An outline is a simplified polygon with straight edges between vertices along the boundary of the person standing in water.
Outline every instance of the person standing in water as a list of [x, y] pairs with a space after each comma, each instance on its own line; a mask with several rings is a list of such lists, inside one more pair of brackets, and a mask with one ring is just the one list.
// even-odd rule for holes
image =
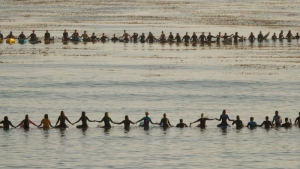
[[190, 40], [192, 40], [190, 41], [194, 43], [198, 41], [198, 38], [195, 32], [193, 32], [193, 35], [192, 35]]
[[221, 114], [219, 119], [216, 118], [216, 120], [221, 121], [221, 124], [218, 124], [217, 127], [225, 127], [226, 125], [226, 127], [230, 125], [227, 123], [227, 118], [229, 121], [233, 121], [235, 120], [231, 120], [227, 114], [226, 115], [226, 110], [224, 109], [222, 113], [222, 116]]
[[7, 116], [5, 116], [3, 121], [0, 122], [0, 124], [3, 124], [3, 128], [2, 126], [3, 130], [9, 130], [9, 126], [16, 128], [16, 127], [12, 125], [11, 121], [9, 121]]
[[95, 122], [95, 120], [91, 121], [86, 115], [85, 110], [84, 112], [83, 110], [82, 115], [79, 119], [79, 120], [73, 123], [73, 125], [79, 122], [80, 121], [82, 121], [82, 125], [79, 125], [75, 127], [77, 128], [87, 129], [88, 128], [87, 121], [91, 122]]
[[119, 125], [124, 123], [124, 128], [125, 130], [129, 130], [130, 128], [130, 122], [131, 124], [135, 124], [137, 123], [133, 123], [130, 119], [129, 121], [129, 118], [127, 114], [125, 117], [125, 121], [124, 119], [123, 121], [119, 123], [115, 123], [115, 124], [119, 124]]
[[164, 128], [173, 127], [170, 123], [169, 119], [166, 117], [166, 113], [164, 113], [163, 115], [163, 119], [162, 117], [160, 124], [159, 122], [159, 125]]
[[201, 127], [199, 128], [204, 129], [206, 128], [206, 120], [215, 120], [213, 119], [205, 118], [204, 115], [204, 113], [202, 113], [201, 116], [202, 117], [197, 120], [191, 123], [190, 122], [190, 126], [194, 123], [199, 122], [201, 123], [196, 127]]
[[115, 42], [116, 41], [120, 39], [116, 37], [115, 34], [113, 34], [113, 38], [110, 39]]
[[54, 37], [51, 38], [53, 39], [51, 39], [50, 34], [47, 29], [46, 32], [44, 35], [44, 40], [50, 40], [54, 40]]
[[204, 33], [204, 32], [201, 33], [203, 34], [199, 36], [200, 42], [203, 43], [206, 41], [207, 41], [207, 39]]
[[184, 43], [189, 43], [190, 39], [190, 35], [189, 37], [188, 32], [185, 33], [187, 34], [183, 36], [182, 41], [186, 42]]
[[102, 128], [107, 128], [107, 129], [111, 128], [111, 126], [110, 122], [113, 122], [111, 123], [115, 124], [115, 121], [114, 123], [110, 117], [109, 118], [109, 113], [107, 112], [105, 112], [105, 114], [101, 121], [95, 121], [100, 123], [104, 121], [104, 127]]
[[44, 120], [43, 118], [39, 126], [37, 127], [41, 127], [42, 124], [44, 126], [41, 128], [45, 129], [49, 129], [51, 125], [52, 129], [53, 127], [51, 124], [50, 120], [48, 118], [48, 114], [45, 114], [44, 116]]
[[289, 30], [286, 36], [287, 39], [291, 39], [294, 38], [294, 37], [291, 32], [291, 30]]
[[79, 34], [76, 29], [73, 34], [72, 34], [70, 38], [77, 39], [79, 36]]
[[240, 120], [240, 116], [236, 116], [236, 120], [233, 121], [232, 125], [236, 124], [236, 129], [242, 129], [244, 126], [243, 122]]
[[169, 42], [170, 41], [174, 41], [175, 40], [173, 35], [171, 31], [168, 37]]
[[[68, 128], [68, 127], [65, 122], [66, 121], [73, 125], [65, 115], [64, 111], [61, 111], [61, 115], [59, 116], [57, 121], [55, 125], [55, 128], [65, 129]], [[57, 125], [60, 121], [60, 123], [57, 127]]]
[[137, 123], [141, 121], [145, 122], [143, 124], [145, 130], [148, 130], [149, 128], [149, 123], [154, 124], [155, 124], [157, 123], [153, 123], [150, 117], [149, 116], [148, 118], [149, 114], [148, 112], [145, 112], [145, 115], [147, 115], [140, 120], [135, 123]]
[[22, 121], [17, 127], [16, 125], [16, 128], [20, 126], [21, 127], [25, 129], [25, 130], [29, 130], [30, 126], [29, 128], [30, 123], [37, 127], [38, 127], [35, 123], [30, 120], [28, 115], [25, 115], [25, 119], [23, 120]]
[[181, 128], [189, 127], [184, 123], [183, 124], [183, 119], [180, 119], [180, 123], [177, 124], [176, 127]]
[[214, 38], [214, 35], [213, 37], [209, 31], [208, 37], [207, 35], [207, 40], [208, 42], [212, 42], [212, 38]]
[[141, 43], [145, 43], [146, 42], [145, 38], [146, 40], [145, 34], [143, 32], [142, 35], [141, 35], [137, 38], [141, 40], [140, 41]]
[[259, 41], [265, 40], [264, 39], [264, 37], [261, 30], [260, 33], [259, 33], [257, 38], [258, 40]]
[[253, 33], [254, 32], [251, 32], [248, 38], [250, 41], [254, 41], [256, 39]]
[[126, 31], [125, 29], [124, 32], [123, 36], [119, 37], [121, 38], [119, 39], [124, 38], [124, 41], [129, 41], [130, 36]]
[[272, 123], [271, 122], [270, 120], [269, 122], [269, 118], [268, 116], [265, 117], [265, 121], [260, 125], [257, 126], [262, 127], [264, 124], [265, 129], [269, 129], [273, 127]]
[[299, 111], [299, 116], [295, 119], [295, 123], [293, 124], [297, 125], [297, 123], [300, 128], [300, 113]]
[[179, 34], [180, 33], [177, 33], [175, 39], [177, 43], [180, 43], [181, 42], [181, 38]]
[[219, 32], [219, 34], [215, 36], [216, 38], [216, 42], [219, 43], [221, 38], [222, 38], [221, 32]]
[[282, 122], [281, 116], [279, 116], [279, 112], [277, 111], [275, 111], [275, 116], [273, 118], [272, 125], [273, 125], [275, 121], [275, 126], [278, 127], [280, 127]]
[[104, 42], [107, 40], [108, 40], [110, 39], [106, 36], [105, 35], [103, 32], [102, 35], [100, 38], [101, 41]]
[[274, 33], [272, 37], [272, 40], [276, 40], [277, 38], [277, 36], [275, 32]]
[[134, 32], [134, 33], [131, 37], [130, 39], [133, 39], [133, 42], [136, 43], [137, 43], [138, 39], [138, 34]]
[[257, 123], [255, 122], [253, 116], [252, 118], [251, 116], [250, 121], [247, 126], [248, 127], [250, 127], [250, 129], [255, 129], [257, 127]]
[[290, 118], [290, 122], [288, 118], [285, 118], [285, 123], [280, 126], [280, 127], [291, 128], [292, 127], [292, 123]]
[[26, 39], [26, 37], [23, 32], [23, 30], [20, 35], [19, 34], [18, 39], [22, 39], [22, 40]]
[[163, 31], [162, 32], [160, 38], [157, 40], [164, 42], [166, 41], [166, 37]]
[[282, 29], [279, 35], [279, 39], [284, 39], [283, 31]]
[[240, 37], [238, 34], [238, 33], [237, 31], [233, 37], [234, 41], [234, 43], [238, 43], [238, 38], [242, 38], [244, 37]]
[[5, 37], [6, 39], [9, 38], [16, 38], [13, 34], [11, 30], [10, 33]]
[[35, 33], [35, 30], [32, 30], [32, 33], [26, 38], [30, 38], [30, 41], [37, 41], [38, 39]]
[[67, 30], [65, 29], [63, 33], [63, 37], [62, 40], [64, 41], [68, 40], [69, 37], [68, 34]]

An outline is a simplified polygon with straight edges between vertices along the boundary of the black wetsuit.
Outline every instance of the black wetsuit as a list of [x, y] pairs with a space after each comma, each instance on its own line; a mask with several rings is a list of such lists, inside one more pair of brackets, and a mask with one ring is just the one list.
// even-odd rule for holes
[[20, 34], [19, 37], [21, 39], [26, 39], [25, 35], [24, 34]]
[[120, 40], [116, 37], [114, 37], [110, 40], [115, 41]]
[[64, 32], [63, 34], [63, 38], [66, 40], [68, 37], [68, 32]]
[[289, 33], [285, 36], [290, 39], [292, 38], [292, 34], [290, 33]]
[[97, 36], [93, 35], [90, 37], [92, 41], [94, 41], [98, 40]]
[[30, 38], [30, 41], [34, 41], [38, 38], [36, 38], [36, 35], [37, 34], [33, 33], [30, 35], [31, 40]]
[[174, 40], [174, 36], [173, 35], [169, 35], [168, 40]]
[[183, 38], [184, 42], [187, 43], [190, 41], [190, 36], [188, 35], [184, 35]]
[[144, 43], [145, 41], [145, 37], [146, 39], [145, 35], [141, 35], [138, 39], [140, 39], [140, 42]]
[[44, 38], [46, 39], [50, 39], [50, 33], [45, 33]]
[[171, 125], [168, 118], [162, 118], [160, 123], [158, 124], [162, 125], [162, 127], [166, 128], [171, 126]]
[[202, 128], [206, 128], [206, 120], [208, 120], [208, 118], [200, 118], [196, 121], [194, 122], [200, 122], [199, 127]]
[[59, 122], [60, 120], [60, 124], [56, 127], [59, 128], [68, 128], [68, 127], [65, 122], [66, 120], [69, 121], [67, 117], [65, 116], [59, 116], [58, 119]]
[[4, 121], [6, 120], [2, 121], [1, 120], [0, 124], [3, 124], [3, 129], [5, 130], [9, 130], [9, 126], [13, 126], [11, 122], [12, 121]]
[[181, 38], [178, 34], [175, 38], [177, 40], [175, 41], [179, 43], [180, 41], [181, 43]]
[[192, 37], [191, 37], [193, 42], [196, 42], [198, 38], [197, 35], [192, 35]]
[[237, 43], [238, 41], [239, 36], [238, 35], [234, 35], [233, 37], [234, 39], [234, 43]]
[[201, 35], [199, 36], [200, 42], [205, 42], [206, 39], [207, 41], [207, 39], [205, 35]]
[[264, 38], [265, 37], [261, 34], [259, 34], [257, 38], [259, 40], [257, 41], [262, 41]]
[[271, 121], [264, 121], [260, 126], [261, 128], [264, 124], [265, 128], [265, 129], [269, 129], [273, 126], [272, 125]]
[[276, 34], [275, 36], [274, 34], [272, 37], [272, 40], [276, 40], [277, 38]]
[[21, 122], [23, 123], [23, 127], [26, 131], [27, 130], [30, 128], [29, 125], [30, 124], [29, 120], [25, 120], [25, 119]]
[[188, 127], [185, 123], [179, 123], [175, 126], [181, 128]]
[[292, 127], [292, 124], [289, 122], [287, 122], [281, 125], [281, 127], [283, 127], [287, 128]]
[[232, 125], [236, 124], [236, 129], [240, 129], [244, 127], [243, 122], [240, 120], [236, 120], [234, 121], [233, 121]]
[[227, 119], [229, 120], [229, 116], [226, 114], [224, 115], [223, 113], [220, 117], [221, 121], [221, 124], [217, 125], [219, 126], [217, 127], [228, 126]]
[[100, 122], [104, 121], [104, 127], [107, 128], [111, 128], [110, 122], [113, 122], [110, 117], [105, 117], [107, 116], [103, 117], [101, 121]]
[[212, 35], [208, 35], [207, 37], [207, 41], [210, 42], [212, 41], [213, 36]]
[[88, 119], [90, 121], [88, 117], [86, 116], [82, 117], [78, 120], [79, 122], [81, 120], [82, 121], [82, 125], [77, 126], [77, 128], [88, 128], [87, 121]]
[[255, 37], [253, 34], [251, 35], [250, 35], [248, 39], [251, 41], [254, 41]]
[[298, 39], [299, 39], [299, 35], [297, 35], [293, 38]]
[[0, 39], [3, 39], [3, 34], [0, 33]]
[[105, 40], [109, 38], [107, 36], [103, 36], [99, 39], [102, 41], [107, 41]]
[[152, 43], [156, 40], [154, 36], [153, 35], [149, 35], [147, 38], [150, 44], [151, 43]]
[[225, 40], [229, 38], [231, 36], [225, 35], [223, 37], [224, 41]]
[[279, 34], [279, 39], [283, 39], [284, 38], [283, 33], [283, 32]]
[[136, 34], [132, 36], [133, 41], [136, 42], [137, 42], [138, 38], [138, 34]]
[[124, 127], [125, 129], [129, 129], [130, 127], [130, 122], [132, 124], [136, 124], [134, 123], [130, 120], [124, 120], [121, 122], [116, 124], [123, 124], [124, 122]]

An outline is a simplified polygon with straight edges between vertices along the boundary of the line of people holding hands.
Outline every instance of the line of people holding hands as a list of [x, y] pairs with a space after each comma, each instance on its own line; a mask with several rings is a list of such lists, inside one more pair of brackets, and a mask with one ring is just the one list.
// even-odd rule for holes
[[[64, 29], [62, 40], [65, 41], [74, 39], [81, 38], [85, 41], [103, 41], [110, 40], [114, 41], [121, 40], [127, 42], [131, 40], [134, 42], [138, 42], [139, 41], [143, 43], [147, 42], [152, 43], [156, 41], [165, 42], [178, 42], [176, 43], [183, 42], [187, 43], [190, 42], [199, 42], [203, 43], [207, 42], [220, 42], [223, 37], [224, 42], [229, 38], [233, 38], [233, 40], [236, 44], [239, 40], [243, 40], [247, 39], [243, 36], [239, 36], [237, 31], [235, 34], [229, 35], [228, 36], [226, 32], [223, 36], [220, 31], [218, 35], [214, 36], [209, 32], [207, 37], [204, 32], [198, 37], [194, 31], [192, 36], [188, 36], [188, 31], [182, 38], [177, 32], [175, 36], [170, 32], [168, 38], [162, 30], [162, 32], [159, 38], [156, 38], [150, 31], [147, 37], [144, 32], [139, 36], [135, 31], [131, 37], [125, 30], [122, 36], [118, 37], [114, 34], [112, 38], [110, 38], [103, 33], [99, 39], [93, 32], [91, 37], [89, 36], [86, 31], [81, 35], [75, 30], [70, 37], [69, 35], [66, 29]], [[30, 38], [31, 41], [39, 40], [34, 30], [32, 30], [32, 33], [27, 37], [24, 35], [23, 30], [19, 36], [14, 36], [11, 31], [5, 38], [12, 38], [25, 39]], [[271, 39], [273, 40], [280, 39], [299, 39], [300, 37], [298, 32], [294, 37], [290, 29], [285, 37], [282, 30], [277, 38], [276, 32], [274, 33]], [[257, 37], [251, 32], [248, 38], [250, 41], [254, 41], [256, 39], [259, 41], [265, 40], [268, 37], [269, 33], [264, 36], [261, 30]], [[47, 29], [44, 35], [44, 40], [54, 40], [54, 37], [50, 37], [50, 33]], [[4, 39], [0, 31], [0, 39]], [[215, 40], [213, 41], [213, 37]]]
[[[133, 123], [129, 118], [127, 114], [124, 120], [120, 122], [115, 122], [109, 117], [109, 113], [107, 111], [101, 121], [91, 120], [87, 117], [85, 112], [83, 110], [81, 117], [76, 122], [72, 123], [65, 114], [63, 110], [61, 113], [57, 120], [56, 124], [53, 126], [50, 121], [47, 114], [44, 115], [44, 119], [42, 119], [40, 124], [38, 125], [31, 121], [28, 115], [26, 115], [24, 121], [23, 119], [19, 125], [15, 126], [9, 121], [7, 116], [5, 116], [3, 121], [0, 122], [4, 126], [0, 126], [2, 128], [5, 130], [9, 130], [10, 126], [15, 128], [20, 127], [26, 130], [30, 129], [30, 124], [40, 128], [46, 129], [55, 128], [64, 129], [68, 128], [66, 121], [72, 125], [73, 125], [81, 121], [83, 124], [75, 126], [78, 128], [85, 129], [89, 128], [87, 122], [97, 122], [101, 123], [104, 122], [104, 126], [101, 127], [108, 129], [112, 127], [110, 123], [117, 124], [124, 124], [124, 128], [129, 130], [131, 124], [136, 124], [140, 122], [139, 126], [144, 127], [145, 130], [149, 130], [150, 124], [156, 124], [163, 128], [173, 127], [168, 119], [166, 114], [163, 114], [163, 117], [159, 123], [154, 123], [149, 116], [149, 112], [145, 112], [145, 117]], [[291, 119], [285, 118], [285, 123], [282, 124], [282, 119], [278, 111], [275, 111], [275, 115], [272, 121], [270, 121], [268, 116], [266, 117], [264, 122], [260, 125], [255, 122], [253, 117], [250, 118], [250, 122], [245, 126], [238, 115], [235, 120], [231, 120], [227, 114], [225, 109], [223, 111], [219, 118], [211, 119], [205, 117], [203, 113], [201, 114], [201, 118], [189, 124], [190, 128], [192, 124], [199, 122], [200, 124], [196, 126], [204, 130], [206, 127], [206, 120], [217, 120], [222, 122], [216, 126], [223, 128], [230, 127], [230, 124], [228, 124], [228, 121], [233, 121], [232, 125], [236, 125], [236, 129], [242, 129], [243, 127], [247, 127], [251, 129], [255, 129], [257, 127], [264, 127], [265, 129], [269, 129], [273, 127], [282, 127], [289, 128], [293, 126]], [[183, 119], [179, 119], [180, 123], [175, 126], [179, 128], [184, 128], [189, 126], [187, 124], [183, 123]], [[295, 120], [294, 124], [300, 126], [300, 111], [298, 116]]]

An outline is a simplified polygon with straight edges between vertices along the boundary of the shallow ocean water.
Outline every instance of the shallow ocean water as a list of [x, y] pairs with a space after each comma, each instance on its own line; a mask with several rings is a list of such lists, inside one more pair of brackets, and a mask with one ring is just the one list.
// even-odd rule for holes
[[[127, 114], [133, 122], [143, 117], [146, 110], [154, 122], [159, 122], [163, 113], [167, 113], [172, 125], [178, 124], [180, 117], [188, 124], [198, 119], [202, 113], [211, 118], [218, 118], [225, 108], [232, 120], [239, 114], [245, 125], [252, 116], [258, 124], [262, 123], [266, 116], [273, 117], [275, 110], [279, 110], [281, 117], [290, 117], [294, 121], [299, 111], [299, 42], [295, 40], [291, 41], [269, 41], [251, 43], [247, 41], [236, 44], [216, 44], [206, 45], [119, 43], [69, 43], [64, 45], [57, 38], [54, 43], [48, 44], [26, 45], [0, 43], [0, 105], [2, 118], [7, 115], [15, 126], [28, 114], [35, 123], [39, 123], [45, 113], [49, 114], [50, 121], [55, 124], [60, 111], [64, 110], [72, 122], [78, 120], [82, 111], [86, 111], [88, 118], [100, 120], [107, 110], [113, 120], [120, 123]], [[148, 132], [133, 124], [131, 131], [124, 131], [122, 125], [116, 125], [107, 131], [97, 127], [98, 123], [89, 123], [90, 128], [84, 132], [72, 126], [64, 131], [53, 129], [46, 131], [32, 127], [27, 133], [21, 129], [0, 132], [1, 168], [152, 168], [156, 167], [169, 168], [299, 168], [299, 128], [267, 130], [260, 128], [254, 130], [229, 128], [225, 131], [216, 127], [219, 121], [207, 121], [207, 130], [199, 130], [194, 123], [191, 128], [180, 129], [172, 128], [165, 130], [153, 125]], [[62, 1], [4, 1], [0, 7], [4, 14], [0, 16], [2, 33], [7, 34], [9, 29], [17, 33], [23, 30], [28, 34], [34, 28], [40, 37], [48, 28], [53, 36], [60, 37], [63, 29], [68, 28], [70, 34], [74, 28], [80, 31], [86, 30], [100, 34], [104, 32], [110, 36], [114, 33], [120, 35], [125, 28], [131, 34], [152, 31], [157, 37], [161, 31], [180, 32], [181, 36], [187, 31], [191, 34], [196, 30], [198, 35], [203, 31], [216, 34], [220, 31], [231, 33], [238, 31], [240, 35], [248, 36], [249, 32], [269, 31], [279, 33], [280, 29], [299, 32], [299, 24], [298, 1], [255, 1], [251, 2], [237, 1], [218, 1], [216, 5], [208, 1]], [[78, 5], [85, 12], [78, 12]], [[17, 9], [22, 9], [19, 13], [13, 12]]]

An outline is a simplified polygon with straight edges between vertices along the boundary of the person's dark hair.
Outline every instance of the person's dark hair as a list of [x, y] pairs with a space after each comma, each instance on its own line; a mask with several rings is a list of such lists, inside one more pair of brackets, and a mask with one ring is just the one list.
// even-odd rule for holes
[[44, 117], [46, 119], [48, 119], [48, 114], [45, 114]]

